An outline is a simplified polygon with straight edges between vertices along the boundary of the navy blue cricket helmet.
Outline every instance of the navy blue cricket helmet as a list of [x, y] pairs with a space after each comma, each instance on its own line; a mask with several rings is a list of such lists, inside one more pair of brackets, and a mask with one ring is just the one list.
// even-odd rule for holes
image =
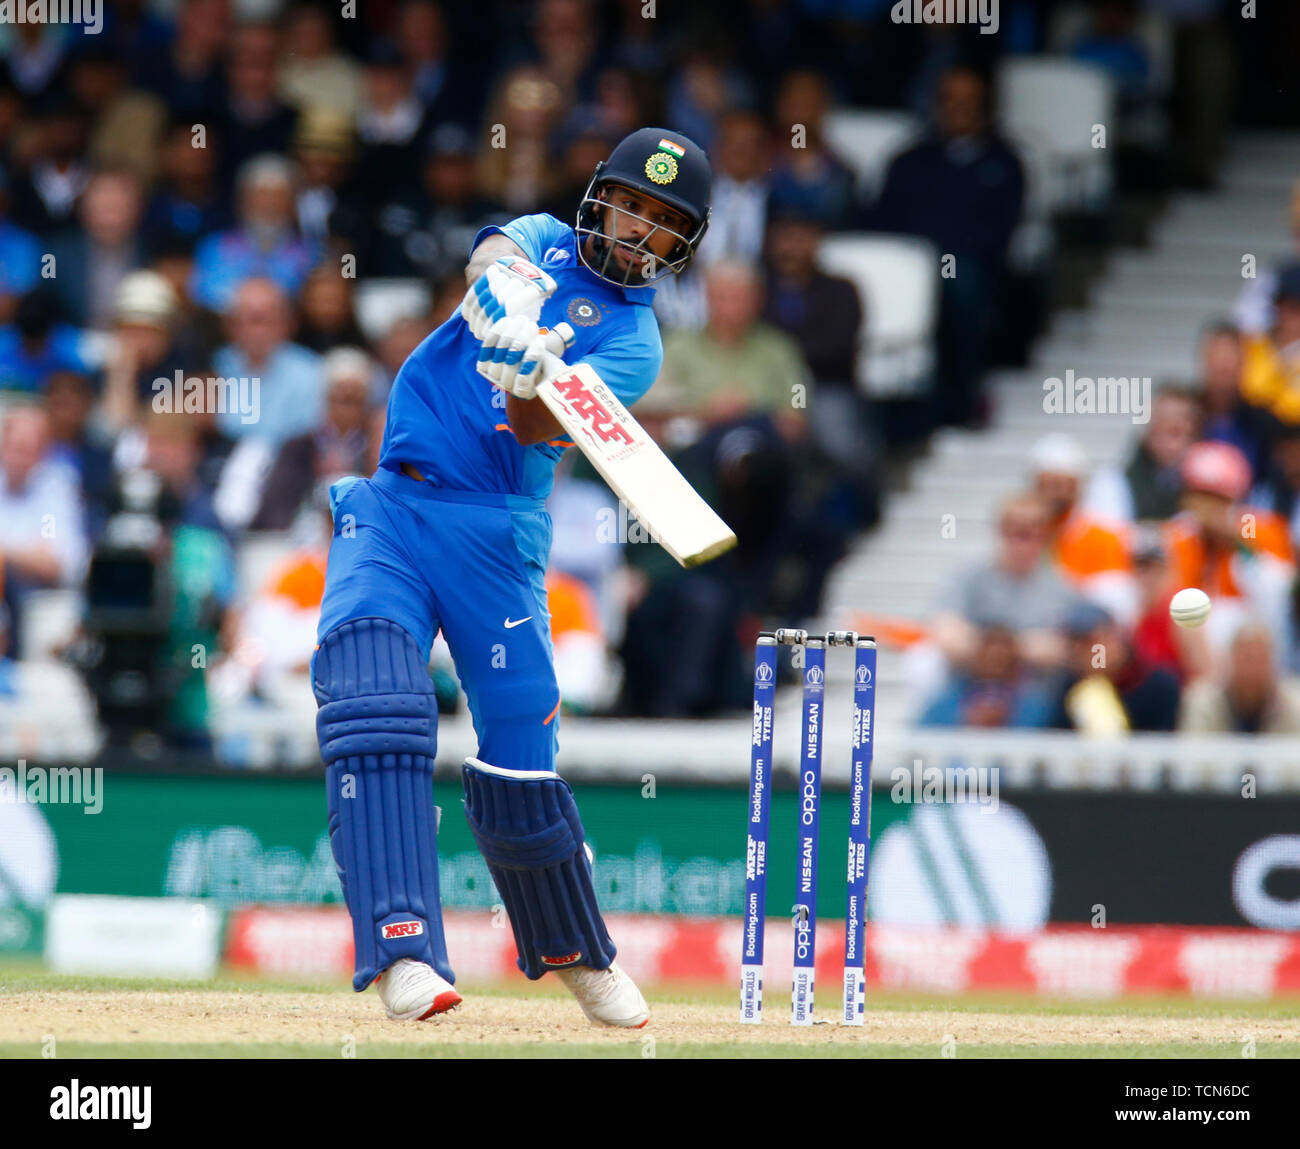
[[[709, 224], [712, 173], [705, 151], [683, 134], [662, 128], [643, 128], [628, 135], [613, 150], [608, 159], [597, 166], [578, 209], [576, 227], [579, 256], [590, 271], [619, 286], [643, 286], [684, 270], [697, 250]], [[634, 262], [622, 271], [612, 261], [615, 246], [607, 240], [605, 214], [610, 207], [603, 194], [610, 185], [626, 187], [660, 201], [685, 215], [690, 223], [682, 234], [654, 224], [655, 231], [669, 231], [678, 241], [665, 260], [654, 259], [638, 267]], [[638, 243], [633, 251], [644, 249], [654, 230]], [[590, 237], [591, 259], [586, 251]]]

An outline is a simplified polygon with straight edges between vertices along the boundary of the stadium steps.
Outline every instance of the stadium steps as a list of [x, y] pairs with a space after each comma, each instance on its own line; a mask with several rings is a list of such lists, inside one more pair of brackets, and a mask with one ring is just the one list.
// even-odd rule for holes
[[[1038, 437], [1052, 431], [1066, 431], [1085, 448], [1094, 467], [1122, 462], [1139, 431], [1129, 416], [1058, 416], [1043, 410], [1044, 380], [1073, 371], [1076, 377], [1150, 377], [1155, 385], [1170, 379], [1195, 379], [1198, 334], [1206, 322], [1229, 313], [1242, 285], [1241, 256], [1253, 253], [1262, 272], [1290, 254], [1288, 211], [1291, 185], [1300, 166], [1300, 135], [1258, 135], [1235, 139], [1217, 194], [1190, 193], [1176, 197], [1154, 224], [1148, 248], [1114, 253], [1092, 289], [1086, 309], [1058, 313], [1024, 369], [995, 372], [987, 382], [995, 405], [991, 426], [985, 431], [944, 430], [934, 437], [928, 454], [915, 463], [905, 488], [887, 502], [881, 526], [860, 541], [830, 576], [823, 622], [828, 627], [847, 626], [857, 610], [921, 622], [933, 613], [938, 597], [961, 571], [989, 557], [994, 544], [994, 520], [1000, 499], [1022, 487], [1028, 451]], [[914, 710], [902, 653], [882, 651], [877, 706], [882, 737], [908, 720]], [[956, 515], [956, 538], [941, 536], [944, 515]]]

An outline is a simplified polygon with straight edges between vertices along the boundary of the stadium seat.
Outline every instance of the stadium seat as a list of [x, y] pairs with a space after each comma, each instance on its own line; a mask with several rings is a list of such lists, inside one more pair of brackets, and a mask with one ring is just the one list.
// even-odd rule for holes
[[934, 357], [934, 339], [938, 310], [938, 253], [928, 241], [914, 237], [857, 233], [836, 235], [823, 240], [819, 259], [825, 271], [852, 279], [862, 296], [866, 316], [857, 362], [856, 384], [863, 393], [878, 399], [913, 398], [928, 388]]
[[1103, 71], [1091, 65], [1054, 57], [1012, 57], [1000, 65], [998, 84], [1000, 95], [998, 125], [1011, 142], [1043, 158], [1045, 182], [1043, 193], [1049, 210], [1100, 210], [1108, 200], [1112, 184], [1111, 153], [1107, 148], [1093, 146], [1094, 127], [1098, 125], [1113, 130], [1115, 97], [1113, 80]]
[[883, 183], [889, 162], [919, 135], [921, 127], [914, 116], [907, 112], [852, 109], [839, 109], [829, 113], [825, 120], [826, 142], [839, 157], [853, 169], [858, 182], [859, 195], [869, 201], [876, 197]]
[[367, 340], [377, 340], [386, 334], [396, 319], [426, 314], [431, 304], [431, 294], [428, 286], [423, 280], [402, 278], [373, 278], [358, 281], [355, 293], [355, 307], [358, 324]]

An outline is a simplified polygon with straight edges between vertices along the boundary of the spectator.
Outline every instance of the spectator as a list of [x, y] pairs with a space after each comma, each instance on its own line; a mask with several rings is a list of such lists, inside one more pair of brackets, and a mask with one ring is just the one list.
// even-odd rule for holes
[[1185, 691], [1178, 727], [1182, 734], [1217, 734], [1222, 733], [1292, 735], [1300, 734], [1300, 685], [1293, 678], [1283, 678], [1279, 675], [1271, 630], [1267, 624], [1247, 619], [1237, 628], [1231, 643], [1227, 672], [1222, 684], [1207, 676], [1191, 684]]
[[62, 100], [41, 111], [15, 148], [15, 169], [22, 168], [25, 174], [13, 179], [12, 193], [14, 222], [41, 235], [48, 235], [57, 229], [72, 225], [79, 200], [91, 176], [85, 160], [85, 115], [69, 100]]
[[557, 86], [565, 103], [571, 105], [591, 96], [597, 61], [597, 35], [599, 28], [596, 12], [589, 0], [541, 0], [532, 13], [532, 38], [539, 69], [546, 78]]
[[218, 413], [218, 426], [229, 438], [261, 440], [274, 448], [295, 435], [308, 432], [318, 424], [323, 412], [324, 389], [321, 359], [316, 354], [290, 341], [293, 322], [292, 308], [283, 290], [270, 279], [249, 278], [237, 289], [226, 319], [231, 343], [217, 351], [213, 361], [218, 375], [226, 379], [259, 380], [260, 414], [253, 423], [245, 422], [238, 410]]
[[412, 80], [413, 91], [426, 111], [426, 123], [440, 124], [452, 122], [468, 130], [479, 123], [486, 69], [457, 67], [455, 52], [450, 52], [443, 7], [432, 0], [405, 0], [397, 13], [396, 41]]
[[11, 82], [29, 99], [39, 98], [51, 89], [59, 75], [64, 62], [68, 39], [54, 22], [47, 23], [42, 20], [17, 20], [11, 15], [11, 38], [6, 47], [5, 69]]
[[[377, 386], [377, 394], [380, 401], [385, 401], [398, 372], [407, 359], [437, 324], [418, 316], [403, 315], [396, 317], [377, 340], [375, 350], [380, 369], [380, 381]], [[455, 304], [442, 319], [445, 319], [464, 296], [464, 278], [462, 274], [456, 276], [452, 283], [459, 289]]]
[[116, 431], [140, 422], [142, 404], [151, 404], [158, 391], [157, 379], [170, 380], [176, 370], [184, 370], [186, 365], [179, 360], [173, 344], [173, 326], [178, 310], [178, 300], [170, 283], [155, 271], [137, 271], [124, 278], [117, 290], [114, 313], [113, 342], [106, 366], [104, 413], [106, 424]]
[[769, 139], [765, 124], [757, 112], [733, 111], [720, 120], [717, 148], [710, 158], [714, 165], [714, 182], [712, 192], [712, 223], [700, 247], [700, 258], [706, 265], [725, 259], [756, 261], [761, 256], [765, 235], [769, 191]]
[[13, 323], [0, 329], [0, 390], [34, 392], [42, 390], [53, 373], [62, 370], [84, 371], [88, 369], [83, 336], [78, 330], [57, 320], [58, 306], [45, 291], [37, 289], [22, 298], [18, 304]]
[[688, 50], [668, 87], [667, 96], [668, 119], [702, 147], [713, 157], [715, 153], [717, 130], [729, 109], [747, 107], [750, 103], [749, 83], [740, 72], [725, 66], [718, 51], [713, 47], [697, 46]]
[[1244, 342], [1244, 360], [1241, 389], [1245, 401], [1269, 412], [1284, 424], [1300, 424], [1300, 264], [1283, 271], [1279, 276], [1274, 294], [1274, 323], [1266, 335], [1248, 336]]
[[229, 187], [247, 162], [258, 156], [288, 153], [297, 113], [278, 97], [278, 75], [279, 35], [273, 24], [249, 23], [237, 28], [230, 41], [226, 59], [227, 90], [217, 123], [222, 144], [223, 182]]
[[34, 406], [17, 406], [5, 412], [0, 444], [0, 565], [4, 573], [6, 597], [16, 594], [19, 600], [32, 587], [75, 586], [85, 574], [87, 546], [75, 471], [51, 457], [49, 423], [45, 412]]
[[314, 109], [327, 109], [349, 120], [355, 117], [360, 105], [361, 81], [360, 70], [354, 61], [338, 50], [330, 13], [310, 3], [298, 3], [291, 8], [284, 20], [282, 48], [283, 56], [279, 71], [279, 97], [301, 113]]
[[1267, 464], [1265, 479], [1254, 487], [1251, 493], [1251, 503], [1278, 516], [1286, 523], [1293, 544], [1300, 539], [1300, 425], [1290, 426], [1283, 425], [1276, 435]]
[[323, 367], [327, 389], [326, 414], [320, 426], [308, 433], [290, 438], [282, 444], [263, 486], [259, 506], [248, 527], [254, 530], [285, 530], [292, 526], [303, 506], [320, 483], [343, 476], [365, 473], [370, 392], [374, 368], [368, 356], [353, 348], [341, 347], [324, 356]]
[[354, 255], [367, 230], [364, 212], [359, 203], [359, 188], [353, 174], [355, 144], [351, 122], [341, 114], [329, 108], [308, 108], [300, 114], [294, 140], [294, 147], [298, 170], [296, 201], [296, 218], [300, 235], [320, 248], [343, 246]]
[[856, 215], [855, 179], [851, 169], [829, 148], [824, 136], [824, 121], [832, 100], [826, 80], [814, 70], [800, 70], [788, 74], [781, 83], [776, 99], [777, 160], [770, 179], [771, 196], [774, 202], [789, 206], [820, 220], [832, 231], [848, 227]]
[[1232, 323], [1221, 321], [1209, 324], [1201, 337], [1200, 354], [1204, 410], [1202, 437], [1208, 440], [1226, 442], [1238, 448], [1246, 457], [1256, 478], [1260, 477], [1267, 464], [1267, 447], [1273, 420], [1259, 409], [1245, 402], [1242, 396], [1243, 356], [1242, 341]]
[[947, 71], [940, 82], [934, 128], [928, 137], [892, 160], [871, 219], [875, 229], [925, 237], [942, 253], [956, 257], [956, 275], [942, 277], [936, 422], [960, 426], [980, 417], [980, 389], [988, 358], [993, 321], [1001, 305], [1007, 251], [1022, 210], [1025, 179], [1019, 158], [990, 128], [988, 87], [976, 72], [960, 66]]
[[321, 354], [339, 346], [358, 345], [364, 341], [355, 316], [352, 280], [343, 277], [333, 262], [322, 262], [310, 274], [303, 288], [301, 306], [302, 320], [297, 339], [299, 344]]
[[[206, 490], [198, 475], [201, 455], [198, 426], [190, 416], [182, 414], [154, 414], [146, 422], [145, 466], [162, 480], [168, 512], [166, 561], [173, 589], [174, 607], [164, 656], [180, 680], [169, 709], [166, 738], [174, 745], [202, 748], [209, 746], [208, 721], [207, 662], [218, 659], [223, 648], [228, 649], [234, 625], [235, 565], [230, 545], [221, 531]], [[204, 662], [193, 658], [196, 646], [207, 653]]]
[[377, 206], [395, 195], [409, 195], [417, 186], [415, 176], [420, 147], [427, 121], [425, 108], [415, 93], [412, 78], [395, 46], [386, 41], [379, 41], [371, 49], [365, 69], [362, 103], [358, 119], [358, 133], [362, 146], [359, 169], [368, 202]]
[[1084, 602], [1073, 610], [1065, 623], [1070, 645], [1066, 671], [1059, 687], [1050, 725], [1059, 729], [1072, 729], [1089, 736], [1113, 736], [1135, 731], [1174, 731], [1181, 697], [1178, 680], [1170, 670], [1150, 663], [1134, 649], [1127, 634], [1103, 608]]
[[[452, 274], [462, 279], [466, 255], [480, 229], [491, 224], [504, 225], [510, 218], [500, 205], [480, 192], [472, 136], [456, 123], [442, 124], [430, 135], [428, 153], [422, 165], [423, 189], [403, 200], [393, 199], [379, 214], [373, 231], [370, 271], [379, 276], [421, 276], [433, 280]], [[573, 219], [585, 184], [569, 201], [560, 218]], [[586, 168], [588, 180], [595, 165]], [[608, 154], [607, 149], [599, 158], [603, 160]]]
[[229, 227], [233, 222], [226, 195], [218, 183], [216, 154], [220, 143], [209, 138], [197, 147], [192, 123], [177, 120], [167, 132], [162, 149], [159, 184], [145, 212], [144, 231], [156, 248], [179, 236], [192, 243]]
[[24, 115], [23, 99], [7, 75], [0, 68], [0, 172], [12, 162], [15, 138]]
[[66, 465], [76, 474], [85, 508], [85, 532], [92, 541], [98, 538], [105, 522], [115, 483], [111, 443], [90, 427], [96, 397], [90, 381], [85, 375], [72, 371], [59, 371], [51, 375], [46, 388], [45, 407], [50, 437], [49, 458]]
[[800, 397], [808, 400], [809, 372], [793, 339], [759, 319], [763, 308], [762, 286], [755, 267], [741, 262], [724, 262], [709, 269], [706, 282], [708, 305], [708, 325], [699, 332], [671, 332], [665, 341], [663, 367], [657, 386], [647, 395], [646, 408], [690, 413], [710, 427], [756, 413], [769, 415], [788, 440], [802, 437], [803, 415], [796, 403]]
[[193, 299], [188, 290], [194, 274], [194, 247], [182, 236], [175, 234], [159, 242], [154, 247], [149, 269], [156, 272], [170, 285], [177, 301], [177, 310], [171, 324], [177, 358], [184, 362], [195, 364], [209, 364], [213, 351], [222, 342], [221, 317], [203, 308]]
[[[559, 86], [536, 67], [523, 65], [506, 74], [492, 99], [485, 119], [488, 126], [479, 154], [479, 188], [484, 195], [502, 206], [512, 215], [533, 211], [541, 204], [553, 200], [559, 174], [550, 160], [550, 141], [553, 130], [566, 110]], [[509, 147], [493, 146], [493, 133], [503, 132]]]
[[13, 320], [20, 298], [39, 283], [42, 252], [41, 245], [35, 236], [11, 222], [8, 217], [8, 180], [4, 169], [0, 166], [0, 325], [8, 324]]
[[222, 68], [222, 57], [230, 31], [231, 6], [228, 0], [180, 0], [176, 11], [175, 30], [167, 50], [150, 61], [150, 66], [141, 74], [141, 82], [160, 97], [171, 113], [179, 120], [191, 123], [212, 123], [219, 114], [225, 98], [225, 79]]
[[562, 145], [562, 171], [554, 193], [543, 206], [548, 213], [567, 222], [574, 216], [591, 180], [597, 164], [604, 161], [621, 136], [611, 135], [599, 115], [589, 109], [579, 109], [567, 118], [556, 134]]
[[1127, 626], [1136, 619], [1136, 588], [1133, 581], [1127, 543], [1122, 526], [1089, 513], [1080, 503], [1087, 470], [1087, 456], [1075, 441], [1061, 433], [1052, 433], [1039, 440], [1029, 452], [1033, 488], [1047, 506], [1049, 515], [1049, 557], [1063, 578], [1085, 597], [1104, 606]]
[[1293, 254], [1279, 266], [1262, 270], [1253, 278], [1247, 279], [1239, 294], [1233, 310], [1233, 322], [1246, 340], [1267, 335], [1274, 327], [1276, 320], [1276, 294], [1281, 276], [1287, 271], [1300, 267], [1300, 180], [1292, 185], [1289, 209], [1289, 219], [1294, 247]]
[[621, 67], [605, 67], [596, 75], [594, 99], [584, 107], [595, 117], [595, 121], [610, 138], [611, 145], [648, 122], [657, 122], [657, 91], [646, 82], [646, 78]]
[[[782, 562], [799, 554], [813, 566], [793, 581], [807, 591], [797, 609], [808, 609], [808, 599], [817, 597], [830, 560], [825, 548], [834, 554], [840, 541], [829, 538], [794, 542], [795, 511], [800, 495], [800, 457], [794, 447], [805, 439], [804, 406], [817, 400], [809, 395], [811, 380], [793, 340], [761, 321], [762, 293], [757, 271], [750, 265], [723, 261], [707, 271], [708, 321], [704, 330], [671, 332], [666, 341], [661, 379], [637, 407], [657, 417], [678, 417], [697, 428], [689, 465], [709, 477], [706, 481], [716, 488], [717, 509], [740, 538], [732, 574], [746, 586], [735, 593], [750, 609], [777, 609], [768, 594]], [[827, 525], [806, 516], [799, 521], [810, 529]]]
[[[1247, 614], [1271, 621], [1277, 635], [1288, 635], [1289, 592], [1295, 572], [1294, 557], [1285, 522], [1275, 514], [1242, 504], [1250, 487], [1249, 463], [1237, 449], [1225, 443], [1199, 443], [1188, 453], [1183, 466], [1184, 493], [1181, 512], [1165, 527], [1165, 540], [1175, 587], [1198, 587], [1210, 595], [1214, 608], [1206, 629], [1212, 648], [1223, 650], [1233, 630]], [[1290, 657], [1289, 641], [1279, 642], [1278, 656], [1284, 661]]]
[[1038, 496], [1027, 494], [1014, 497], [1002, 505], [998, 524], [1000, 544], [994, 560], [964, 571], [940, 599], [930, 627], [930, 636], [950, 667], [961, 673], [974, 667], [979, 651], [980, 632], [990, 628], [1009, 631], [1017, 637], [1020, 656], [1029, 667], [1039, 670], [1057, 669], [1065, 655], [1060, 629], [1076, 597], [1046, 559], [1049, 524], [1047, 508]]
[[102, 41], [92, 48], [78, 53], [71, 62], [68, 87], [92, 126], [87, 155], [97, 168], [111, 167], [129, 171], [146, 188], [154, 177], [161, 138], [167, 120], [167, 110], [156, 95], [130, 87], [125, 58], [110, 44]]
[[1133, 548], [1133, 562], [1138, 594], [1138, 620], [1133, 633], [1133, 646], [1137, 654], [1150, 663], [1170, 669], [1183, 683], [1208, 672], [1212, 656], [1202, 628], [1183, 628], [1174, 623], [1169, 612], [1170, 603], [1179, 586], [1173, 584], [1161, 529], [1154, 526], [1144, 526], [1138, 530]]
[[1177, 512], [1181, 493], [1181, 468], [1184, 457], [1199, 435], [1201, 410], [1197, 395], [1188, 388], [1169, 385], [1159, 388], [1154, 397], [1149, 420], [1124, 469], [1105, 469], [1094, 475], [1085, 503], [1087, 511], [1101, 518], [1129, 524], [1139, 520], [1165, 520]]
[[117, 288], [126, 275], [142, 263], [144, 252], [140, 226], [143, 210], [141, 186], [135, 176], [126, 171], [109, 169], [95, 173], [86, 187], [79, 210], [80, 227], [51, 245], [56, 271], [50, 283], [70, 321], [80, 327], [106, 328], [111, 321]]
[[213, 312], [225, 312], [240, 285], [254, 276], [270, 278], [290, 296], [297, 293], [317, 258], [317, 246], [296, 234], [291, 166], [282, 156], [264, 155], [250, 161], [240, 172], [238, 187], [238, 223], [235, 229], [207, 237], [197, 246], [191, 291], [196, 301]]
[[770, 220], [767, 245], [768, 275], [764, 313], [765, 321], [796, 339], [816, 386], [816, 402], [808, 407], [811, 430], [820, 453], [834, 468], [837, 498], [841, 492], [852, 508], [846, 514], [851, 526], [869, 525], [877, 517], [879, 496], [879, 448], [866, 400], [856, 387], [857, 355], [863, 322], [862, 305], [856, 287], [846, 279], [824, 273], [817, 267], [817, 253], [823, 231], [817, 219], [802, 211], [783, 207]]
[[1137, 24], [1138, 0], [1101, 0], [1093, 6], [1091, 26], [1072, 46], [1070, 53], [1074, 58], [1103, 69], [1113, 80], [1116, 100], [1116, 163], [1121, 186], [1144, 190], [1166, 186], [1164, 156], [1167, 130], [1151, 57]]
[[937, 727], [1034, 728], [1046, 726], [1049, 715], [1049, 701], [1044, 687], [1028, 675], [1020, 657], [1016, 633], [1006, 628], [990, 627], [980, 633], [969, 671], [958, 671], [939, 695], [928, 706], [919, 720], [919, 725]]

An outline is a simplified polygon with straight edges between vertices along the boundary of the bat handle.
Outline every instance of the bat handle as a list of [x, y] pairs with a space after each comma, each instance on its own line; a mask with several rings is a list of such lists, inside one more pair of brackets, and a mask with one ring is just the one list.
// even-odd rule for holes
[[546, 341], [547, 350], [561, 358], [575, 340], [576, 334], [572, 326], [566, 322], [559, 322], [547, 332]]

